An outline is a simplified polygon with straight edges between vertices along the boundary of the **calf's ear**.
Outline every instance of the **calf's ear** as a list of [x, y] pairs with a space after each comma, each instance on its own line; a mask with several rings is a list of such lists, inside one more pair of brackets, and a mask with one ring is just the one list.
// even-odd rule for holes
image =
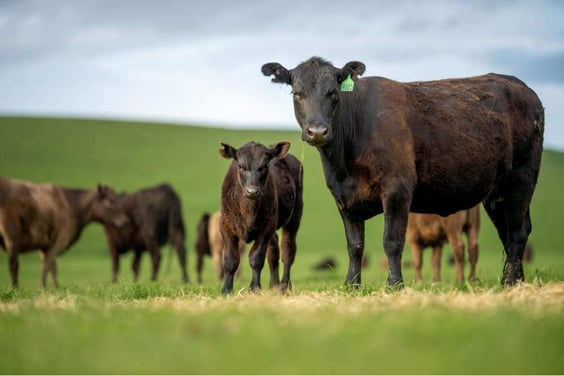
[[361, 62], [356, 61], [352, 61], [345, 64], [341, 69], [338, 74], [338, 83], [340, 83], [346, 79], [350, 75], [353, 80], [357, 80], [357, 76], [361, 76], [365, 71], [365, 64]]
[[274, 158], [279, 159], [286, 157], [290, 148], [290, 142], [284, 141], [282, 141], [273, 146], [272, 145], [269, 149], [269, 158], [272, 159]]
[[220, 143], [223, 148], [219, 150], [219, 154], [224, 158], [229, 159], [233, 159], [237, 160], [236, 155], [237, 150], [233, 147], [232, 146], [225, 143]]
[[277, 83], [283, 83], [291, 85], [291, 76], [290, 72], [284, 67], [278, 63], [268, 63], [263, 65], [261, 69], [262, 73], [266, 76], [275, 76], [271, 81]]

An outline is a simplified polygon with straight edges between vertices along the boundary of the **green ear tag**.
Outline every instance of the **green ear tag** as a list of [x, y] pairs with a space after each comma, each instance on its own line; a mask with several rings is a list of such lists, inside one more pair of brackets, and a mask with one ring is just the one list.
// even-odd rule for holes
[[352, 92], [354, 88], [354, 82], [351, 77], [351, 75], [348, 75], [348, 76], [341, 84], [340, 92]]

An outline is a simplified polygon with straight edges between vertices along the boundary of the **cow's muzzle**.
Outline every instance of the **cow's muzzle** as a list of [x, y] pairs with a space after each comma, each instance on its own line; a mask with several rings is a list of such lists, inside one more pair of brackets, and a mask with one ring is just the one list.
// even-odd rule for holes
[[306, 126], [303, 131], [302, 136], [303, 141], [305, 141], [309, 144], [313, 146], [322, 146], [330, 140], [331, 136], [330, 128], [324, 124], [313, 124], [315, 125]]
[[245, 197], [252, 199], [253, 199], [257, 198], [260, 194], [261, 190], [260, 187], [256, 186], [245, 186], [244, 189], [244, 193]]

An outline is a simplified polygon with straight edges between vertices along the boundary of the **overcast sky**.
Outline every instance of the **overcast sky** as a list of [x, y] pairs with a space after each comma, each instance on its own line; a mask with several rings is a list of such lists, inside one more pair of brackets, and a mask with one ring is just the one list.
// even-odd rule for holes
[[564, 1], [401, 1], [268, 1], [236, 1], [12, 0], [0, 0], [0, 114], [34, 114], [137, 119], [251, 128], [298, 128], [293, 113], [289, 87], [270, 83], [259, 71], [263, 63], [277, 61], [290, 69], [313, 55], [325, 57], [339, 67], [352, 59], [366, 63], [366, 76], [375, 75], [402, 81], [416, 81], [477, 75], [492, 72], [516, 75], [537, 92], [546, 109], [545, 146], [564, 150]]

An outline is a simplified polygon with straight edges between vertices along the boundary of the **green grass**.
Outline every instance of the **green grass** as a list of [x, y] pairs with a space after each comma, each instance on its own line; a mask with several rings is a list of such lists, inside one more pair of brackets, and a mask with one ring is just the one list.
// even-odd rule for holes
[[[188, 234], [190, 280], [195, 281], [193, 247], [196, 224], [202, 212], [218, 210], [221, 183], [229, 162], [217, 155], [220, 140], [238, 146], [252, 139], [267, 144], [286, 139], [292, 143], [291, 151], [305, 164], [304, 215], [298, 238], [298, 252], [293, 272], [293, 292], [287, 297], [268, 291], [255, 295], [246, 293], [251, 271], [244, 260], [243, 277], [235, 282], [235, 297], [220, 297], [220, 285], [214, 278], [210, 260], [206, 260], [204, 285], [182, 285], [175, 258], [168, 270], [169, 249], [165, 249], [165, 258], [158, 283], [150, 283], [148, 257], [143, 260], [140, 284], [132, 284], [131, 255], [122, 258], [120, 285], [110, 285], [110, 260], [101, 226], [94, 224], [86, 228], [80, 240], [58, 260], [60, 289], [39, 290], [40, 259], [34, 252], [20, 256], [20, 290], [10, 289], [6, 254], [0, 251], [0, 373], [434, 373], [564, 373], [564, 362], [559, 354], [564, 347], [564, 258], [560, 217], [564, 209], [564, 154], [548, 151], [544, 153], [540, 178], [532, 204], [534, 260], [524, 268], [529, 282], [521, 299], [498, 287], [504, 257], [494, 229], [483, 212], [477, 284], [455, 285], [453, 268], [443, 263], [443, 283], [431, 284], [430, 251], [425, 251], [424, 284], [413, 286], [413, 269], [405, 268], [406, 292], [388, 293], [385, 289], [386, 270], [380, 264], [385, 259], [381, 243], [383, 224], [381, 216], [366, 223], [366, 250], [370, 263], [363, 273], [363, 287], [355, 291], [342, 286], [347, 264], [343, 226], [324, 181], [317, 151], [301, 142], [297, 126], [295, 131], [247, 131], [94, 120], [15, 118], [0, 118], [0, 174], [36, 182], [50, 181], [69, 186], [92, 187], [98, 182], [111, 184], [118, 190], [132, 191], [165, 181], [171, 183], [181, 196]], [[326, 255], [337, 258], [336, 270], [320, 273], [310, 267]], [[453, 304], [459, 300], [472, 303], [475, 297], [485, 297], [474, 306]], [[403, 260], [412, 259], [407, 247]], [[447, 244], [443, 258], [451, 252]], [[264, 269], [263, 284], [268, 280]]]

